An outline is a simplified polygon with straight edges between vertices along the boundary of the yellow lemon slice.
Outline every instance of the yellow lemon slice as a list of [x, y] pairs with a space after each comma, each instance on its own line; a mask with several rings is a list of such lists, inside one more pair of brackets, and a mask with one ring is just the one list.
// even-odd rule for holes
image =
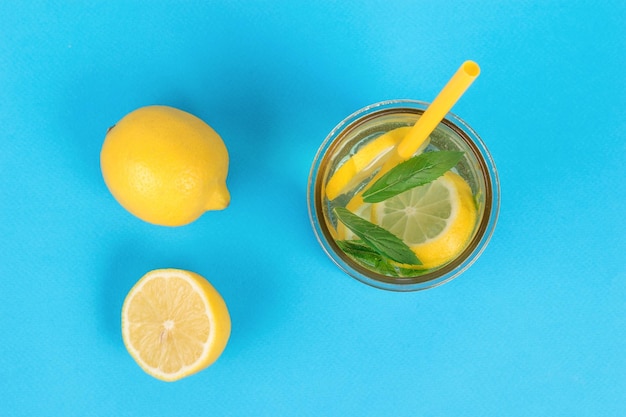
[[143, 370], [154, 377], [166, 381], [174, 381], [195, 373], [209, 366], [220, 356], [226, 345], [229, 338], [231, 327], [230, 317], [225, 303], [220, 295], [208, 281], [196, 273], [175, 269], [162, 269], [151, 271], [141, 278], [130, 291], [125, 300], [122, 310], [122, 334], [125, 346], [130, 354]]
[[413, 251], [423, 264], [418, 269], [429, 269], [441, 266], [454, 259], [465, 247], [473, 233], [476, 224], [477, 212], [471, 190], [466, 181], [457, 174], [450, 171], [431, 183], [412, 189], [379, 203], [373, 204], [371, 210], [372, 221], [402, 239]]
[[350, 190], [368, 177], [372, 172], [383, 164], [390, 153], [407, 134], [412, 127], [408, 126], [394, 129], [385, 133], [363, 146], [352, 156], [341, 165], [332, 175], [326, 185], [325, 191], [328, 199], [332, 200], [348, 190]]

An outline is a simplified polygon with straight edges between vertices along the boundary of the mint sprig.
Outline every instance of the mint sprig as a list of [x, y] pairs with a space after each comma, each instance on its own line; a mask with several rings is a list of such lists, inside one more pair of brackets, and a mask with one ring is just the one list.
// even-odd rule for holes
[[366, 220], [354, 214], [344, 207], [336, 207], [333, 211], [337, 218], [368, 246], [383, 256], [394, 261], [405, 264], [421, 265], [420, 261], [412, 250], [400, 239], [385, 229]]
[[390, 170], [363, 192], [363, 200], [368, 203], [378, 203], [410, 189], [433, 181], [455, 166], [463, 156], [464, 152], [456, 151], [435, 151], [421, 154], [413, 157], [399, 164]]

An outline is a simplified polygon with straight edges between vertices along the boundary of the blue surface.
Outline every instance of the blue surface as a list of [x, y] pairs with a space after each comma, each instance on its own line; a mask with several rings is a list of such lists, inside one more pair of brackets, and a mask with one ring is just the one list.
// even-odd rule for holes
[[[622, 1], [306, 1], [54, 2], [0, 2], [0, 239], [0, 416], [626, 416], [626, 76], [626, 3]], [[444, 286], [424, 292], [401, 294], [372, 289], [342, 274], [323, 253], [311, 232], [306, 209], [306, 184], [311, 161], [324, 136], [346, 115], [368, 104], [393, 97], [430, 101], [463, 60], [477, 60], [483, 73], [453, 109], [484, 138], [499, 168], [503, 203], [496, 232], [486, 252], [467, 273]], [[231, 155], [228, 183], [233, 201], [226, 211], [208, 213], [188, 227], [166, 228], [146, 224], [122, 210], [106, 189], [99, 171], [99, 151], [107, 128], [132, 109], [149, 104], [169, 104], [200, 116], [223, 136]], [[207, 277], [225, 297], [233, 319], [232, 337], [222, 357], [209, 369], [176, 383], [162, 383], [143, 373], [123, 348], [119, 324], [121, 306], [128, 289], [148, 270], [164, 267], [189, 268]]]

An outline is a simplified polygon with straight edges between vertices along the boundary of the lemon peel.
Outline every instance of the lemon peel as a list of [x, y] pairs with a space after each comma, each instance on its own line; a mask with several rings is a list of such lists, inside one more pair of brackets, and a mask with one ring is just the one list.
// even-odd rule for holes
[[195, 116], [181, 110], [166, 106], [146, 106], [130, 112], [107, 132], [100, 155], [101, 171], [107, 187], [118, 202], [128, 211], [139, 218], [150, 223], [167, 226], [181, 226], [193, 222], [208, 210], [221, 210], [228, 206], [231, 198], [226, 185], [229, 161], [227, 149], [221, 137], [207, 124]]

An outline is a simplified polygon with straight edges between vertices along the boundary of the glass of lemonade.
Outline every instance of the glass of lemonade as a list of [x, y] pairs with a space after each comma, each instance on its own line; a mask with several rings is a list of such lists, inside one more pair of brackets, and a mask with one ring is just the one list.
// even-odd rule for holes
[[[378, 288], [397, 291], [414, 291], [434, 287], [455, 278], [469, 267], [484, 250], [494, 230], [499, 210], [499, 183], [495, 165], [485, 145], [473, 129], [457, 116], [449, 112], [406, 164], [388, 163], [398, 144], [427, 108], [427, 103], [411, 100], [391, 100], [370, 105], [350, 115], [336, 126], [323, 142], [316, 155], [310, 172], [307, 195], [309, 215], [317, 239], [328, 256], [346, 273], [362, 282]], [[383, 184], [374, 193], [378, 178]], [[401, 189], [390, 192], [389, 184]]]

